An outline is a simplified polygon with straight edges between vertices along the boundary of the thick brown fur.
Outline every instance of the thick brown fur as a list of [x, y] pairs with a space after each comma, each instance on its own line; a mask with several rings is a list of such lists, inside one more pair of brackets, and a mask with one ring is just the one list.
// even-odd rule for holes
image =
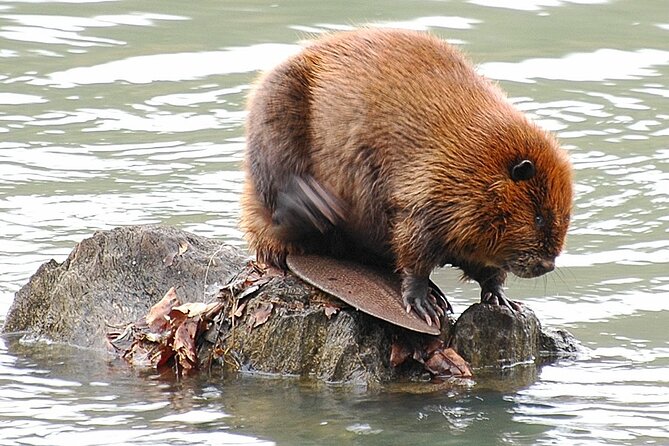
[[[422, 292], [424, 287], [412, 285], [412, 279], [426, 279], [434, 268], [448, 263], [461, 268], [466, 276], [481, 283], [483, 300], [491, 296], [505, 299], [501, 287], [509, 271], [521, 277], [533, 277], [550, 271], [564, 244], [572, 205], [572, 174], [568, 157], [552, 136], [538, 127], [510, 104], [499, 87], [477, 74], [461, 52], [435, 37], [411, 31], [365, 29], [331, 35], [317, 41], [264, 76], [250, 101], [247, 125], [246, 180], [242, 201], [242, 227], [259, 260], [283, 267], [287, 253], [309, 251], [332, 255], [352, 253], [389, 265], [402, 273], [406, 283], [403, 293]], [[332, 221], [332, 230], [292, 237], [274, 218], [281, 197], [293, 178], [312, 178], [346, 208], [342, 221]], [[512, 168], [524, 160], [530, 160], [535, 170], [533, 177], [519, 180], [512, 178]]]

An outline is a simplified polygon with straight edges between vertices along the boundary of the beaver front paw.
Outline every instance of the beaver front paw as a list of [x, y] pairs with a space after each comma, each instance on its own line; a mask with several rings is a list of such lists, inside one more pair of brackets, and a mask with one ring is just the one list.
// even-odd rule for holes
[[406, 274], [402, 282], [402, 297], [407, 313], [413, 311], [430, 326], [435, 325], [441, 328], [441, 322], [447, 312], [453, 312], [452, 307], [439, 287], [428, 278]]
[[482, 289], [481, 296], [481, 303], [493, 305], [497, 305], [509, 308], [512, 312], [521, 311], [521, 303], [510, 299], [507, 297], [501, 287], [497, 287], [493, 289]]

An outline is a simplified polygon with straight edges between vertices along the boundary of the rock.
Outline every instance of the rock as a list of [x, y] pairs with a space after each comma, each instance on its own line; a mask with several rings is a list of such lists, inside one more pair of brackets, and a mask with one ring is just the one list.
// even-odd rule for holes
[[[234, 247], [172, 228], [160, 226], [134, 226], [99, 232], [77, 244], [63, 264], [52, 260], [42, 265], [25, 286], [17, 292], [2, 329], [4, 333], [23, 332], [26, 338], [50, 340], [98, 350], [108, 349], [107, 335], [115, 326], [119, 332], [130, 323], [143, 321], [150, 308], [173, 286], [181, 302], [209, 302], [220, 297], [221, 288], [248, 266], [248, 258]], [[255, 372], [311, 376], [320, 380], [368, 385], [420, 373], [421, 367], [392, 368], [389, 363], [390, 344], [398, 329], [340, 303], [334, 303], [343, 308], [328, 320], [324, 308], [332, 299], [294, 276], [281, 274], [265, 284], [259, 292], [246, 299], [246, 309], [237, 321], [240, 325], [233, 329], [220, 319], [206, 334], [210, 342], [202, 344], [201, 358], [204, 362], [210, 357], [205, 354], [216, 346], [227, 353], [216, 359], [224, 364], [236, 363], [234, 369]], [[256, 328], [250, 324], [253, 309], [265, 303], [272, 303], [272, 317]]]
[[[564, 332], [554, 331], [552, 336], [541, 334], [539, 322], [528, 307], [515, 314], [503, 308], [476, 304], [463, 313], [456, 325], [443, 327], [441, 338], [412, 332], [367, 315], [320, 291], [289, 273], [274, 272], [253, 283], [247, 280], [249, 271], [256, 267], [235, 247], [172, 228], [160, 226], [134, 226], [99, 232], [77, 244], [63, 264], [52, 261], [43, 264], [17, 294], [7, 316], [3, 332], [24, 332], [26, 337], [51, 340], [96, 349], [110, 349], [106, 336], [111, 332], [121, 333], [132, 323], [142, 324], [150, 308], [174, 286], [180, 302], [219, 302], [220, 313], [208, 322], [198, 347], [198, 359], [201, 369], [216, 361], [227, 370], [307, 376], [326, 382], [339, 382], [367, 386], [394, 381], [423, 379], [426, 375], [424, 364], [446, 347], [448, 337], [453, 336], [452, 346], [475, 367], [509, 365], [538, 358], [540, 350], [571, 351], [577, 343]], [[240, 276], [246, 288], [235, 294], [227, 284], [237, 283]]]
[[[326, 295], [291, 274], [280, 277], [275, 277], [246, 302], [244, 314], [233, 329], [228, 320], [211, 328], [210, 332], [221, 332], [218, 336], [207, 335], [218, 352], [227, 352], [219, 355], [216, 360], [223, 364], [235, 363], [232, 371], [243, 370], [255, 373], [285, 374], [316, 378], [320, 381], [346, 383], [367, 386], [389, 381], [401, 377], [408, 378], [413, 371], [408, 369], [395, 369], [388, 364], [391, 341], [401, 329], [391, 326], [364, 313], [355, 310]], [[273, 315], [260, 325], [254, 326], [252, 315], [258, 309], [270, 303]], [[325, 308], [331, 305], [344, 307], [328, 318]], [[214, 341], [215, 337], [220, 338], [219, 344]]]
[[3, 332], [28, 332], [28, 336], [100, 349], [106, 348], [106, 333], [110, 326], [126, 324], [142, 318], [150, 307], [162, 297], [170, 287], [175, 286], [183, 301], [205, 301], [218, 293], [220, 287], [245, 264], [247, 258], [233, 247], [169, 227], [159, 226], [134, 226], [99, 232], [77, 244], [63, 264], [52, 260], [42, 265], [25, 286], [18, 291], [7, 315]]
[[570, 357], [574, 357], [586, 353], [585, 349], [573, 335], [564, 329], [549, 327], [544, 327], [540, 333], [539, 344], [539, 353], [541, 357], [550, 360], [555, 358]]
[[511, 311], [508, 307], [478, 303], [472, 305], [460, 315], [455, 325], [451, 345], [475, 369], [484, 367], [501, 368], [526, 363], [533, 363], [541, 358], [562, 356], [579, 352], [581, 348], [577, 340], [565, 330], [543, 330], [540, 322], [532, 310], [526, 305], [521, 305], [521, 311]]

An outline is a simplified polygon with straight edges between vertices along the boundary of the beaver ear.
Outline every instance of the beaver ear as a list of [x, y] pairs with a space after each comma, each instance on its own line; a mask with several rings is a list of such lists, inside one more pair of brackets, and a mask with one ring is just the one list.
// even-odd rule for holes
[[526, 159], [521, 161], [517, 164], [512, 167], [511, 172], [511, 178], [515, 181], [525, 181], [533, 178], [536, 172], [535, 167], [532, 161]]

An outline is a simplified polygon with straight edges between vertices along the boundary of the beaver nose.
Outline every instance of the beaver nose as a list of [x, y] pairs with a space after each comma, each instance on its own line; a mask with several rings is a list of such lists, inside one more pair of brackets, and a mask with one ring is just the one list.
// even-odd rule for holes
[[542, 275], [554, 270], [555, 266], [555, 261], [553, 260], [548, 259], [544, 259], [540, 261], [534, 266], [534, 272], [537, 276]]

